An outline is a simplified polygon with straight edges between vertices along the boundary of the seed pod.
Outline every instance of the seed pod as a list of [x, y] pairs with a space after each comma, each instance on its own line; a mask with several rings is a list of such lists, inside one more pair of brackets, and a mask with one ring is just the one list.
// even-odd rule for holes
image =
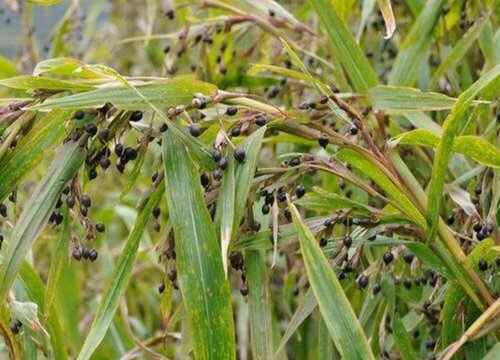
[[394, 255], [389, 251], [387, 251], [383, 256], [383, 260], [386, 265], [390, 264], [393, 260], [394, 259]]
[[318, 143], [321, 147], [326, 148], [329, 143], [329, 140], [327, 136], [323, 134], [318, 138]]
[[91, 261], [92, 262], [96, 261], [98, 257], [98, 253], [95, 249], [91, 249], [93, 250], [90, 250], [89, 254], [89, 258]]
[[352, 244], [352, 239], [349, 235], [345, 235], [347, 236], [344, 236], [343, 240], [343, 244], [346, 248], [350, 248], [350, 247]]
[[81, 110], [77, 110], [79, 111], [76, 111], [74, 115], [74, 119], [78, 120], [82, 120], [85, 116], [85, 112]]
[[234, 106], [229, 106], [226, 110], [226, 115], [230, 116], [234, 116], [238, 111], [238, 108]]
[[297, 186], [295, 190], [296, 190], [296, 194], [298, 198], [300, 198], [304, 196], [306, 192], [306, 191], [305, 187], [301, 184]]
[[190, 134], [194, 137], [196, 137], [200, 136], [201, 132], [201, 130], [198, 124], [192, 124], [191, 126], [190, 124], [189, 130]]
[[259, 115], [255, 118], [255, 122], [257, 126], [265, 126], [266, 124], [266, 118], [264, 116], [260, 115]]
[[359, 287], [362, 289], [366, 288], [366, 287], [368, 284], [369, 280], [367, 276], [363, 274], [362, 273], [359, 277], [357, 282]]
[[105, 225], [102, 223], [97, 223], [96, 226], [96, 231], [101, 233], [105, 231]]
[[245, 151], [245, 150], [239, 147], [234, 150], [234, 157], [238, 162], [242, 162], [244, 161], [246, 156]]

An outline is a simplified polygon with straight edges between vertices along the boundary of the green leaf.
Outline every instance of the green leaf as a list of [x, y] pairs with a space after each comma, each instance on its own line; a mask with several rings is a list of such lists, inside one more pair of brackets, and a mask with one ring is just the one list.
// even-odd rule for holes
[[6, 250], [4, 260], [0, 266], [0, 304], [4, 301], [22, 263], [33, 243], [37, 238], [47, 223], [55, 205], [63, 189], [70, 179], [74, 177], [83, 163], [85, 158], [85, 151], [71, 142], [61, 147], [56, 157], [51, 164], [45, 175], [40, 181], [24, 208], [14, 228], [10, 238], [9, 245]]
[[440, 205], [441, 205], [443, 188], [445, 181], [447, 166], [453, 149], [454, 140], [462, 124], [464, 115], [471, 103], [481, 90], [497, 79], [500, 74], [500, 64], [497, 64], [494, 68], [487, 72], [464, 92], [460, 96], [447, 117], [443, 125], [443, 134], [436, 151], [429, 188], [427, 216], [428, 232], [428, 240], [432, 241], [437, 233]]
[[328, 328], [336, 346], [344, 359], [374, 359], [373, 355], [361, 326], [340, 284], [322, 250], [310, 230], [303, 222], [295, 206], [289, 202], [289, 206], [292, 216], [293, 222], [297, 230], [304, 262], [309, 281], [319, 305], [321, 314]]
[[72, 112], [68, 110], [53, 110], [41, 118], [37, 118], [31, 130], [27, 135], [22, 137], [14, 150], [8, 153], [0, 159], [0, 192], [0, 203], [16, 187], [23, 178], [29, 174], [45, 158], [50, 155], [55, 147], [60, 144], [65, 134], [64, 122], [70, 117]]
[[185, 147], [169, 131], [164, 134], [163, 141], [163, 156], [165, 171], [166, 192], [171, 224], [173, 229], [175, 239], [176, 261], [179, 283], [188, 318], [191, 339], [197, 339], [192, 343], [195, 359], [214, 359], [219, 358], [230, 359], [235, 357], [234, 331], [229, 286], [225, 278], [215, 229], [206, 206], [199, 181], [199, 175]]
[[145, 159], [148, 148], [149, 134], [148, 134], [143, 137], [139, 146], [138, 157], [134, 162], [134, 166], [131, 172], [127, 177], [127, 180], [124, 185], [122, 190], [121, 197], [122, 199], [126, 195], [131, 191], [139, 176]]
[[479, 36], [484, 26], [487, 22], [489, 18], [489, 12], [488, 15], [484, 15], [478, 19], [475, 20], [474, 23], [460, 39], [453, 48], [432, 76], [430, 88], [436, 88], [440, 78], [459, 63], [465, 55], [466, 53]]
[[413, 25], [400, 47], [398, 55], [392, 67], [388, 82], [391, 85], [399, 85], [410, 86], [414, 84], [417, 72], [422, 64], [426, 59], [428, 55], [428, 50], [432, 43], [433, 37], [433, 31], [440, 17], [445, 0], [434, 0], [427, 2], [425, 7]]
[[456, 100], [443, 94], [428, 92], [422, 92], [421, 90], [409, 87], [397, 86], [378, 86], [370, 90], [370, 96], [374, 110], [382, 110], [397, 114], [406, 111], [410, 111], [419, 110], [423, 111], [451, 109]]
[[355, 213], [368, 214], [375, 212], [379, 211], [364, 204], [350, 199], [335, 193], [329, 193], [319, 188], [314, 188], [314, 192], [309, 192], [301, 198], [296, 200], [294, 203], [305, 208], [321, 212], [327, 212], [331, 213], [337, 210], [348, 208], [353, 209]]
[[114, 319], [116, 311], [121, 303], [124, 294], [131, 279], [131, 275], [140, 243], [152, 213], [162, 197], [165, 189], [162, 183], [143, 199], [140, 205], [139, 212], [133, 228], [130, 233], [111, 276], [107, 284], [97, 309], [92, 325], [78, 356], [78, 360], [85, 360], [90, 359], [92, 355], [102, 341]]
[[334, 11], [332, 6], [332, 2], [328, 0], [311, 0], [312, 3], [329, 38], [331, 44], [333, 48], [334, 56], [338, 56], [341, 63], [350, 79], [354, 89], [358, 92], [365, 93], [370, 89], [377, 85], [377, 78], [371, 66], [360, 47], [359, 47], [350, 31], [345, 24]]
[[43, 6], [53, 6], [65, 0], [28, 0], [29, 3], [32, 3], [36, 5]]
[[5, 57], [0, 55], [0, 79], [8, 78], [16, 76], [18, 72], [14, 64], [9, 60]]
[[35, 68], [33, 72], [33, 76], [38, 76], [42, 74], [48, 74], [66, 76], [70, 76], [85, 79], [97, 79], [102, 78], [102, 76], [94, 72], [88, 67], [86, 63], [76, 59], [63, 57], [59, 57], [45, 60], [38, 63]]
[[224, 173], [218, 201], [216, 217], [219, 221], [221, 245], [221, 256], [225, 275], [227, 278], [227, 261], [229, 244], [232, 236], [235, 216], [235, 195], [236, 191], [235, 182], [235, 158], [229, 155], [228, 162], [228, 166]]
[[245, 252], [245, 265], [246, 273], [249, 289], [248, 301], [252, 354], [254, 359], [273, 359], [272, 315], [272, 307], [271, 297], [269, 286], [269, 278], [265, 260], [265, 253], [261, 251], [251, 251]]
[[96, 88], [93, 86], [79, 83], [65, 80], [62, 80], [39, 76], [22, 75], [18, 76], [4, 79], [0, 81], [0, 86], [4, 86], [15, 89], [28, 90], [44, 89], [49, 90], [68, 90], [81, 91], [92, 90]]
[[66, 205], [61, 212], [64, 217], [62, 227], [57, 240], [57, 245], [54, 253], [53, 254], [45, 290], [44, 300], [45, 304], [44, 311], [44, 315], [48, 317], [52, 309], [53, 302], [56, 295], [56, 289], [59, 284], [60, 275], [65, 263], [69, 261], [69, 245], [71, 237], [70, 230], [70, 218], [68, 208]]
[[[454, 152], [458, 152], [470, 157], [479, 163], [483, 165], [495, 168], [500, 168], [500, 150], [493, 144], [480, 137], [474, 136], [459, 136], [454, 139], [452, 150]], [[414, 145], [430, 147], [434, 148], [438, 147], [441, 139], [431, 131], [423, 129], [417, 129], [402, 134], [389, 142], [389, 146], [402, 145]]]
[[418, 357], [413, 348], [411, 339], [403, 323], [397, 314], [393, 319], [393, 324], [392, 322], [394, 336], [393, 336], [395, 344], [399, 351], [402, 359], [409, 360], [417, 360]]
[[[121, 86], [106, 87], [87, 92], [56, 98], [47, 99], [44, 103], [31, 107], [34, 109], [45, 110], [55, 108], [70, 108], [74, 109], [90, 107], [97, 107], [102, 106], [106, 103], [112, 103], [115, 107], [125, 110], [138, 110], [145, 111], [150, 110], [150, 105], [139, 96], [133, 89], [120, 85]], [[214, 85], [186, 78], [175, 78], [168, 80], [140, 85], [135, 86], [146, 99], [157, 106], [168, 107], [189, 103], [198, 92], [208, 96], [214, 95], [217, 89]]]
[[390, 0], [378, 0], [380, 10], [384, 19], [384, 21], [386, 28], [386, 34], [383, 38], [387, 39], [391, 38], [396, 28], [396, 24], [391, 4]]
[[380, 186], [390, 196], [394, 199], [394, 205], [417, 224], [424, 226], [425, 220], [419, 210], [409, 198], [401, 191], [401, 187], [393, 182], [383, 171], [370, 160], [364, 157], [359, 156], [359, 154], [353, 150], [347, 148], [342, 150], [337, 154], [337, 158], [341, 161], [347, 162], [367, 176]]

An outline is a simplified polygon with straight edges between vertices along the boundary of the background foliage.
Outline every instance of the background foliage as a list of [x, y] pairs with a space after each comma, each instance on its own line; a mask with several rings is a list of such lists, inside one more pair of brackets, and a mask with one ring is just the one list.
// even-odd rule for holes
[[499, 359], [500, 184], [499, 117], [500, 32], [498, 28], [498, 1], [392, 0], [313, 0], [307, 1], [233, 0], [163, 1], [5, 0], [0, 13], [0, 193], [0, 357], [18, 359], [165, 359], [169, 358], [224, 359], [377, 359]]

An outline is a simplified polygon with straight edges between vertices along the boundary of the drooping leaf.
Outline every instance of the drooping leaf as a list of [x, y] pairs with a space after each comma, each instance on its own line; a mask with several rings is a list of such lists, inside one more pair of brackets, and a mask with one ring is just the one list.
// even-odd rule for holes
[[383, 38], [387, 39], [391, 38], [396, 28], [396, 23], [393, 12], [390, 0], [378, 0], [380, 10], [384, 19], [384, 21], [386, 28], [386, 34]]
[[77, 173], [84, 161], [86, 151], [72, 143], [68, 143], [60, 148], [57, 155], [51, 164], [45, 175], [39, 183], [25, 206], [9, 240], [9, 244], [4, 255], [4, 260], [0, 266], [0, 303], [4, 301], [22, 263], [33, 243], [42, 231], [49, 219], [52, 211], [63, 189], [71, 178]]
[[137, 218], [133, 228], [130, 233], [111, 276], [107, 284], [97, 309], [92, 325], [78, 356], [77, 360], [86, 360], [90, 358], [101, 342], [106, 334], [113, 320], [129, 283], [140, 242], [142, 238], [152, 212], [162, 197], [165, 189], [162, 183], [142, 200]]
[[447, 117], [443, 125], [443, 134], [436, 151], [429, 188], [429, 199], [427, 211], [428, 239], [432, 242], [437, 232], [439, 214], [442, 198], [442, 192], [445, 181], [447, 166], [450, 157], [453, 150], [453, 143], [463, 121], [463, 116], [478, 93], [493, 81], [497, 81], [500, 74], [500, 63], [483, 75], [472, 85], [465, 91], [460, 96]]
[[349, 359], [374, 359], [373, 355], [361, 326], [342, 288], [329, 263], [313, 235], [307, 226], [303, 223], [299, 213], [293, 204], [289, 202], [289, 206], [292, 216], [293, 222], [297, 230], [307, 275], [312, 289], [318, 302], [321, 314], [328, 328], [336, 346], [344, 358]]
[[53, 110], [43, 117], [36, 119], [32, 129], [27, 135], [22, 137], [13, 151], [6, 154], [0, 161], [0, 192], [0, 202], [19, 184], [19, 182], [26, 176], [46, 157], [51, 154], [53, 150], [61, 141], [65, 134], [64, 122], [71, 116], [71, 110]]
[[396, 345], [403, 359], [408, 360], [417, 360], [418, 358], [417, 354], [416, 354], [414, 348], [413, 350], [411, 339], [403, 323], [397, 314], [394, 318], [392, 323], [394, 336], [393, 337]]
[[96, 89], [94, 86], [84, 84], [74, 81], [62, 80], [39, 76], [23, 75], [0, 80], [0, 86], [3, 86], [15, 89], [26, 90], [44, 89], [49, 90], [66, 90], [83, 91]]
[[230, 359], [235, 357], [234, 331], [229, 288], [225, 278], [215, 229], [205, 204], [198, 173], [185, 147], [168, 131], [163, 138], [163, 155], [165, 170], [166, 193], [169, 210], [170, 220], [174, 233], [176, 248], [176, 263], [180, 288], [187, 313], [191, 337], [197, 340], [192, 343], [196, 359], [206, 359], [219, 358]]
[[318, 15], [332, 45], [334, 53], [338, 57], [351, 81], [354, 89], [358, 92], [365, 93], [371, 88], [377, 85], [377, 78], [371, 66], [360, 47], [359, 47], [350, 31], [345, 24], [333, 9], [331, 1], [327, 0], [313, 0], [312, 3]]

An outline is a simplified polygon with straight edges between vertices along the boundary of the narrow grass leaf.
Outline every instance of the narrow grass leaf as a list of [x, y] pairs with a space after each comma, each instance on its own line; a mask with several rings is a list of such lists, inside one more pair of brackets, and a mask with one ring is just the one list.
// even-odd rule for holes
[[49, 74], [63, 76], [68, 76], [80, 78], [85, 79], [97, 79], [102, 78], [102, 76], [94, 72], [87, 67], [86, 68], [86, 63], [76, 59], [64, 57], [54, 58], [45, 60], [38, 63], [33, 71], [33, 76], [38, 76], [44, 74]]
[[400, 353], [401, 357], [406, 360], [416, 360], [419, 358], [416, 353], [412, 346], [412, 341], [405, 327], [405, 326], [401, 320], [398, 315], [395, 315], [392, 323], [394, 336], [393, 336], [395, 344]]
[[235, 159], [231, 156], [228, 160], [228, 166], [224, 173], [217, 206], [217, 212], [216, 217], [219, 221], [221, 245], [221, 254], [225, 276], [227, 277], [228, 266], [227, 262], [228, 254], [228, 249], [231, 238], [234, 223], [235, 201]]
[[484, 26], [487, 22], [489, 18], [489, 13], [475, 20], [474, 23], [459, 40], [432, 76], [430, 88], [435, 89], [438, 85], [439, 79], [459, 63], [479, 36]]
[[248, 301], [249, 311], [250, 329], [252, 354], [254, 359], [260, 359], [264, 360], [273, 358], [273, 349], [272, 312], [272, 304], [270, 295], [268, 270], [265, 261], [265, 253], [261, 251], [247, 251], [245, 254], [245, 265], [246, 273], [249, 289]]
[[289, 202], [289, 206], [292, 216], [293, 222], [297, 230], [307, 275], [312, 288], [319, 305], [321, 314], [328, 328], [337, 348], [345, 359], [374, 359], [373, 355], [361, 326], [341, 286], [330, 265], [310, 229], [303, 223], [299, 213], [295, 206]]
[[447, 167], [453, 149], [453, 145], [455, 137], [459, 131], [463, 116], [478, 93], [492, 82], [497, 81], [500, 74], [500, 64], [497, 64], [494, 68], [487, 72], [464, 92], [460, 96], [447, 117], [443, 125], [443, 135], [437, 148], [433, 165], [432, 174], [429, 189], [427, 216], [428, 232], [428, 241], [433, 241], [437, 231], [440, 206], [441, 206], [443, 186], [444, 186]]
[[15, 89], [26, 90], [46, 89], [47, 90], [63, 90], [86, 91], [95, 89], [94, 86], [84, 84], [74, 81], [62, 80], [39, 76], [23, 75], [0, 80], [0, 86], [3, 86]]
[[166, 192], [170, 218], [174, 233], [176, 249], [176, 262], [180, 287], [187, 313], [191, 338], [197, 340], [192, 344], [194, 353], [196, 359], [214, 359], [218, 358], [231, 359], [235, 357], [234, 329], [229, 287], [225, 278], [215, 229], [206, 206], [199, 181], [199, 175], [189, 154], [183, 144], [176, 140], [169, 130], [163, 137], [163, 156], [165, 171]]
[[400, 47], [400, 50], [393, 65], [388, 81], [389, 85], [399, 85], [410, 86], [414, 84], [417, 72], [422, 62], [425, 61], [428, 54], [428, 50], [432, 43], [433, 37], [433, 31], [440, 17], [445, 0], [435, 0], [427, 2], [425, 7], [411, 28], [409, 33], [404, 40]]
[[350, 79], [354, 89], [358, 92], [365, 93], [370, 89], [377, 85], [377, 77], [375, 73], [360, 47], [359, 47], [347, 26], [335, 12], [332, 6], [332, 2], [328, 0], [311, 0], [313, 5], [327, 34], [334, 51], [335, 56], [338, 56], [341, 63]]
[[[108, 102], [120, 109], [127, 110], [140, 110], [145, 111], [150, 110], [150, 105], [139, 96], [133, 89], [120, 85], [121, 86], [106, 87], [82, 93], [56, 98], [47, 99], [44, 103], [34, 106], [33, 109], [45, 110], [55, 108], [70, 108], [75, 109], [102, 106]], [[208, 96], [214, 95], [217, 89], [214, 85], [186, 78], [176, 78], [142, 85], [137, 85], [136, 87], [146, 99], [157, 106], [168, 107], [189, 103], [198, 92]]]
[[47, 223], [55, 205], [63, 189], [71, 178], [75, 176], [84, 161], [85, 155], [85, 151], [71, 142], [62, 146], [46, 173], [37, 186], [24, 208], [14, 228], [9, 241], [9, 245], [6, 250], [4, 260], [0, 266], [0, 303], [4, 301], [22, 263], [33, 243], [37, 238]]
[[[465, 136], [458, 136], [454, 138], [452, 149], [453, 152], [461, 153], [473, 159], [480, 164], [490, 167], [496, 168], [500, 168], [500, 150], [493, 144], [478, 136], [467, 135]], [[393, 147], [396, 145], [414, 145], [438, 148], [441, 138], [429, 130], [421, 129], [416, 129], [402, 134], [395, 138], [389, 141], [389, 146]]]
[[64, 123], [70, 117], [72, 112], [69, 110], [54, 110], [42, 117], [36, 119], [32, 129], [27, 135], [22, 137], [13, 151], [8, 153], [0, 159], [0, 190], [0, 202], [18, 185], [20, 181], [32, 171], [42, 160], [52, 153], [53, 149], [59, 144], [65, 135]]
[[139, 212], [133, 228], [129, 235], [111, 276], [107, 284], [97, 309], [92, 325], [78, 356], [77, 360], [89, 360], [103, 339], [112, 323], [123, 296], [130, 281], [132, 272], [140, 242], [142, 238], [153, 211], [162, 197], [165, 189], [162, 183], [143, 199], [140, 205]]
[[396, 23], [393, 12], [390, 0], [378, 0], [380, 10], [382, 14], [384, 21], [386, 29], [386, 35], [383, 37], [386, 39], [390, 39], [396, 29]]
[[401, 113], [405, 111], [413, 111], [418, 110], [422, 111], [439, 110], [444, 110], [451, 109], [456, 100], [443, 94], [431, 92], [423, 92], [419, 89], [403, 86], [377, 86], [370, 90], [370, 96], [374, 110], [383, 110], [395, 114]]

